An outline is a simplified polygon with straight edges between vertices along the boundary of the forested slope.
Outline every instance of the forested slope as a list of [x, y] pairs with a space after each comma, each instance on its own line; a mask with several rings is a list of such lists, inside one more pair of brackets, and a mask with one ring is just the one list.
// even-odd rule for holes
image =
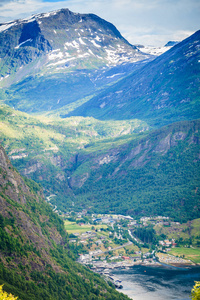
[[0, 147], [0, 284], [4, 284], [4, 289], [23, 300], [46, 299], [50, 300], [61, 299], [129, 299], [125, 296], [120, 294], [111, 287], [98, 275], [91, 272], [75, 262], [75, 253], [70, 250], [68, 242], [68, 237], [64, 229], [62, 220], [53, 212], [48, 204], [44, 201], [40, 186], [34, 182], [27, 179], [23, 179], [10, 163], [2, 147]]
[[124, 140], [124, 144], [118, 146], [110, 144], [110, 148], [106, 149], [102, 144], [98, 143], [89, 146], [78, 155], [76, 163], [76, 167], [73, 171], [70, 178], [70, 185], [75, 195], [74, 200], [77, 206], [85, 208], [90, 207], [91, 211], [129, 214], [135, 217], [155, 215], [163, 215], [168, 216], [180, 221], [185, 221], [200, 217], [200, 172], [200, 121], [187, 121], [175, 123], [138, 137], [133, 136], [131, 140]]

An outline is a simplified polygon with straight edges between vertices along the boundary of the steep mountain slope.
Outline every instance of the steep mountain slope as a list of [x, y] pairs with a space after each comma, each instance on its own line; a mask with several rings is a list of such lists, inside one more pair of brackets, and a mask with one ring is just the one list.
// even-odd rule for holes
[[138, 69], [143, 66], [143, 64], [147, 62], [146, 60], [142, 62], [123, 64], [113, 67], [106, 67], [102, 69], [88, 70], [77, 70], [72, 72], [64, 73], [50, 74], [42, 76], [29, 76], [23, 80], [16, 84], [11, 85], [8, 89], [1, 89], [0, 94], [5, 103], [22, 111], [30, 113], [45, 114], [43, 113], [62, 115], [74, 109], [87, 101], [93, 96], [99, 93], [103, 89], [111, 85], [120, 79], [123, 78], [134, 70]]
[[137, 72], [135, 72], [125, 79], [122, 80], [81, 106], [71, 113], [71, 115], [92, 116], [99, 119], [126, 119], [137, 118], [145, 121], [154, 126], [160, 127], [167, 124], [182, 120], [192, 120], [200, 117], [200, 38], [200, 31], [197, 31], [195, 34], [176, 45], [168, 51], [147, 64]]
[[126, 213], [137, 216], [156, 214], [163, 214], [173, 217], [178, 220], [187, 220], [199, 216], [199, 164], [200, 146], [199, 139], [200, 121], [179, 122], [152, 132], [148, 131], [148, 125], [138, 120], [122, 121], [100, 121], [90, 118], [75, 117], [58, 120], [31, 117], [24, 113], [15, 111], [8, 107], [1, 107], [1, 141], [8, 151], [9, 157], [22, 174], [31, 178], [42, 184], [47, 197], [51, 194], [57, 195], [51, 199], [51, 203], [57, 206], [59, 210], [66, 211], [70, 209], [82, 210], [84, 208], [90, 209], [91, 212], [107, 212]]
[[[99, 88], [96, 81], [100, 74], [93, 71], [101, 68], [101, 77], [104, 76], [104, 84], [110, 83], [110, 79], [107, 81], [104, 72], [112, 67], [126, 63], [129, 70], [129, 63], [134, 63], [149, 58], [149, 55], [143, 53], [124, 39], [114, 25], [92, 14], [77, 14], [72, 12], [67, 9], [62, 9], [57, 11], [45, 14], [36, 15], [28, 19], [18, 20], [0, 26], [0, 65], [1, 75], [0, 86], [5, 88], [12, 85], [11, 90], [2, 89], [2, 95], [8, 104], [25, 111], [34, 112], [56, 109], [86, 96], [93, 95], [95, 91]], [[112, 75], [117, 75], [118, 78], [124, 77], [124, 66], [116, 74], [114, 70]], [[113, 81], [117, 79], [113, 77]]]
[[[89, 14], [77, 14], [72, 12], [67, 9], [62, 9], [57, 11], [46, 14], [35, 15], [29, 19], [19, 20], [6, 24], [0, 26], [1, 36], [1, 51], [0, 55], [5, 58], [1, 61], [2, 81], [13, 82], [9, 78], [13, 72], [19, 71], [18, 76], [19, 77], [26, 73], [33, 74], [43, 66], [43, 73], [64, 72], [77, 68], [85, 69], [93, 67], [104, 66], [107, 64], [114, 65], [128, 61], [133, 62], [143, 59], [145, 56], [138, 49], [127, 42], [121, 35], [115, 26], [95, 15]], [[33, 68], [28, 70], [30, 62], [34, 63]]]
[[59, 218], [42, 199], [41, 188], [34, 182], [26, 179], [22, 179], [18, 172], [11, 165], [2, 147], [0, 147], [0, 249], [0, 284], [4, 283], [4, 289], [9, 292], [20, 297], [21, 300], [48, 299], [111, 299], [129, 299], [125, 296], [118, 293], [97, 275], [84, 268], [73, 260], [73, 255], [69, 248], [68, 239], [63, 223]]
[[99, 143], [95, 145], [90, 145], [77, 156], [75, 167], [70, 176], [69, 182], [74, 194], [74, 204], [76, 208], [88, 208], [91, 212], [116, 213], [130, 214], [134, 217], [139, 216], [163, 215], [172, 217], [180, 221], [189, 220], [200, 216], [200, 195], [199, 191], [200, 185], [200, 121], [185, 121], [170, 125], [150, 133], [146, 133], [144, 137], [133, 137], [132, 140], [124, 140], [125, 143], [120, 145], [112, 145], [108, 148]]
[[92, 118], [73, 117], [66, 119], [51, 119], [42, 117], [38, 118], [32, 117], [24, 113], [16, 111], [7, 106], [2, 106], [0, 109], [0, 140], [2, 144], [6, 149], [13, 164], [22, 174], [39, 182], [43, 185], [47, 197], [50, 193], [57, 194], [57, 198], [65, 199], [64, 204], [64, 209], [68, 208], [71, 203], [70, 198], [66, 198], [66, 193], [73, 194], [68, 184], [68, 178], [70, 175], [70, 170], [74, 168], [76, 160], [77, 153], [88, 144], [93, 142], [110, 138], [115, 138], [126, 135], [130, 133], [135, 134], [148, 130], [149, 128], [147, 124], [139, 120], [121, 121], [99, 121]]

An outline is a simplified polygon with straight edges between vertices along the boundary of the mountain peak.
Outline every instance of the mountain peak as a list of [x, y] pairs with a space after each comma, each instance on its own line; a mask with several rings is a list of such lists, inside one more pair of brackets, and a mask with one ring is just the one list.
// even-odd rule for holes
[[[6, 57], [6, 60], [1, 60], [0, 65], [2, 71], [1, 76], [1, 86], [8, 86], [20, 78], [24, 77], [33, 73], [53, 74], [63, 72], [67, 73], [79, 69], [96, 69], [108, 66], [115, 66], [127, 62], [136, 62], [148, 58], [149, 55], [143, 53], [124, 38], [114, 25], [93, 14], [84, 14], [74, 13], [67, 9], [61, 9], [47, 13], [38, 14], [22, 20], [18, 20], [0, 25], [0, 57]], [[16, 78], [12, 76], [9, 75], [16, 73]], [[31, 62], [31, 68], [28, 66]]]

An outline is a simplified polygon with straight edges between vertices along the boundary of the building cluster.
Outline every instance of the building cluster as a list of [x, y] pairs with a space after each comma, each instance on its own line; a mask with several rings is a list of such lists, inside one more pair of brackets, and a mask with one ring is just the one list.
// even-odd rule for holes
[[177, 245], [177, 244], [174, 239], [170, 240], [166, 240], [168, 239], [161, 241], [159, 241], [159, 243], [161, 246], [169, 248], [170, 247], [176, 247]]

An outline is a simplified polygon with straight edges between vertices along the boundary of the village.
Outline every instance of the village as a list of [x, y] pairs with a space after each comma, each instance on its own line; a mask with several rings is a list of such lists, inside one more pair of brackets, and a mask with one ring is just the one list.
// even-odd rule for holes
[[88, 215], [85, 209], [83, 212], [70, 214], [65, 219], [65, 227], [69, 234], [69, 242], [78, 248], [78, 261], [82, 264], [87, 265], [94, 271], [105, 274], [110, 270], [116, 268], [128, 268], [137, 265], [148, 265], [157, 266], [161, 264], [180, 265], [192, 264], [192, 262], [182, 257], [179, 257], [169, 254], [170, 250], [177, 246], [176, 239], [161, 239], [161, 237], [154, 236], [146, 242], [143, 238], [138, 237], [136, 234], [139, 229], [145, 233], [149, 230], [156, 226], [169, 226], [170, 224], [178, 226], [180, 223], [171, 221], [168, 217], [161, 216], [145, 217], [136, 220], [129, 216], [105, 214], [96, 214]]

